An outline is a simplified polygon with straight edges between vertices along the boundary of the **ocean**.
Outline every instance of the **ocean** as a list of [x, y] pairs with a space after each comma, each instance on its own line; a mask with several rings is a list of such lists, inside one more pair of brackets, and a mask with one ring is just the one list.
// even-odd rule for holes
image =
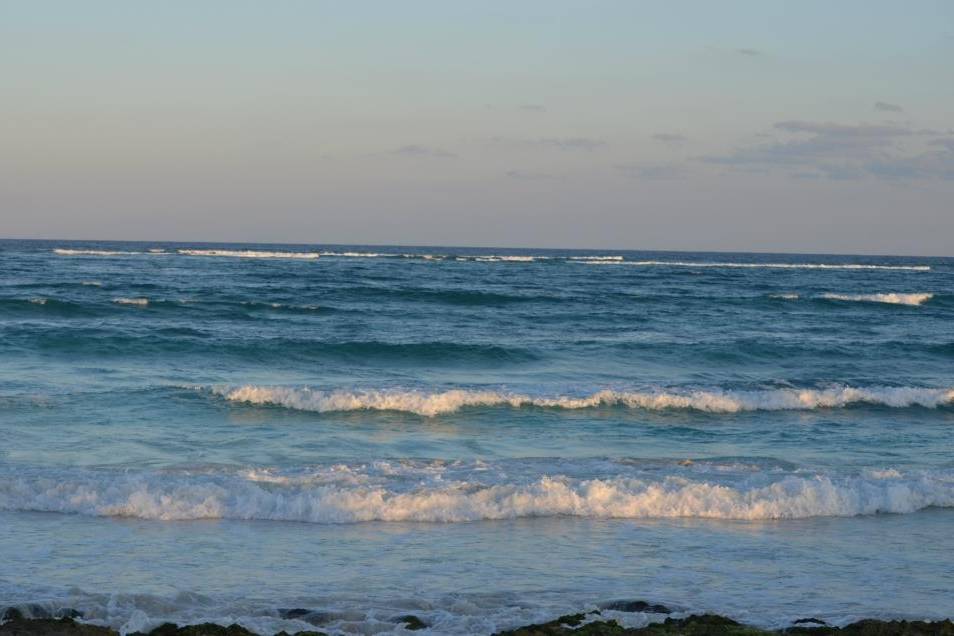
[[[627, 599], [661, 603], [679, 613], [717, 612], [758, 626], [777, 627], [810, 615], [839, 625], [860, 617], [945, 618], [954, 612], [954, 258], [364, 246], [0, 241], [0, 605], [20, 606], [27, 614], [75, 609], [91, 622], [135, 633], [165, 621], [239, 623], [262, 634], [309, 629], [335, 634], [405, 633], [402, 615], [415, 614], [436, 634], [485, 634]], [[602, 615], [635, 626], [662, 616], [606, 609]]]

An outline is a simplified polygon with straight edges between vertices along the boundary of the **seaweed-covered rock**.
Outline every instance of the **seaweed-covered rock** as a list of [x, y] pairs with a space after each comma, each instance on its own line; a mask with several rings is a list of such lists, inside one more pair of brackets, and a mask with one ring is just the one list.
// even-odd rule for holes
[[598, 621], [582, 624], [585, 619], [585, 614], [575, 614], [563, 616], [547, 623], [526, 626], [512, 630], [501, 632], [494, 636], [563, 636], [572, 634], [574, 636], [619, 636], [629, 633], [615, 621]]
[[497, 636], [683, 636], [761, 636], [770, 633], [742, 625], [728, 618], [712, 615], [691, 616], [683, 619], [668, 619], [662, 623], [651, 624], [642, 628], [625, 628], [614, 621], [596, 621], [584, 624], [567, 622], [567, 618], [582, 620], [583, 615], [571, 615], [546, 623], [524, 627], [498, 634]]
[[205, 623], [193, 625], [179, 626], [172, 623], [164, 623], [149, 632], [149, 636], [256, 636], [253, 632], [237, 624], [232, 624], [228, 626], [224, 626], [212, 623]]
[[0, 615], [0, 622], [4, 622], [16, 620], [22, 620], [24, 617], [21, 611], [17, 608], [12, 606], [5, 609]]
[[840, 629], [840, 633], [846, 636], [954, 636], [954, 622], [948, 620], [932, 622], [918, 621], [898, 621], [864, 620], [850, 624]]
[[710, 614], [694, 615], [681, 619], [667, 618], [664, 622], [651, 624], [643, 628], [633, 630], [627, 634], [642, 636], [760, 636], [771, 633], [763, 630], [744, 625], [726, 617]]
[[26, 619], [21, 616], [17, 618], [13, 618], [0, 625], [0, 636], [118, 636], [117, 632], [109, 628], [79, 623], [70, 618], [62, 618], [58, 619], [48, 618]]

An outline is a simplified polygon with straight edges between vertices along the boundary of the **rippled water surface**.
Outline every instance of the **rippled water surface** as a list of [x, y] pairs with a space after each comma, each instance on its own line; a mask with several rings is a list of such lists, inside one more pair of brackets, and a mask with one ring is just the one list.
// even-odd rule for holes
[[[629, 598], [665, 603], [677, 611], [716, 611], [762, 625], [782, 625], [809, 614], [840, 623], [861, 616], [944, 617], [954, 609], [954, 259], [932, 258], [387, 247], [5, 241], [0, 250], [0, 602], [78, 608], [90, 619], [134, 632], [162, 621], [238, 621], [258, 631], [319, 629], [333, 633], [402, 632], [396, 616], [417, 614], [438, 633], [485, 633]], [[622, 613], [615, 617], [634, 625], [655, 617]], [[307, 618], [288, 619], [281, 609], [309, 608]]]

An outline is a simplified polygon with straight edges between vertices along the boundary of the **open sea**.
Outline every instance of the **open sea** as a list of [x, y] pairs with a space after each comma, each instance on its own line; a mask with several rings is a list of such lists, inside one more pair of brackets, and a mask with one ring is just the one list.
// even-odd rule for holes
[[[767, 628], [812, 615], [838, 625], [860, 617], [954, 617], [954, 258], [357, 246], [0, 241], [0, 606], [21, 606], [29, 615], [74, 608], [90, 621], [132, 632], [169, 622], [237, 622], [262, 634], [310, 629], [336, 634], [405, 633], [401, 615], [418, 615], [435, 634], [485, 634], [627, 599], [666, 604], [678, 614], [711, 611]], [[637, 626], [662, 615], [608, 610], [602, 616]]]

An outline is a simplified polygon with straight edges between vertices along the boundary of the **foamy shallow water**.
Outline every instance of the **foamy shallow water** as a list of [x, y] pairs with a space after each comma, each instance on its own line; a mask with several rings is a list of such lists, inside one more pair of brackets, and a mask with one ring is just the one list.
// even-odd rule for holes
[[[808, 615], [840, 623], [865, 616], [938, 618], [952, 615], [954, 496], [954, 260], [886, 257], [678, 254], [362, 246], [195, 245], [0, 241], [0, 603], [81, 609], [89, 620], [133, 632], [162, 622], [237, 621], [261, 633], [315, 629], [337, 634], [402, 633], [396, 617], [414, 613], [440, 634], [486, 634], [623, 599], [664, 603], [678, 612], [714, 611], [764, 626], [783, 626]], [[281, 608], [308, 608], [311, 622], [282, 618]], [[660, 616], [611, 614], [633, 626]]]
[[[81, 608], [90, 619], [132, 632], [161, 622], [236, 621], [264, 633], [317, 628], [339, 633], [402, 632], [393, 619], [412, 612], [442, 634], [486, 633], [552, 618], [570, 611], [590, 610], [615, 599], [641, 599], [664, 603], [676, 612], [717, 611], [762, 626], [782, 626], [809, 615], [842, 624], [860, 616], [944, 617], [951, 613], [949, 590], [954, 581], [949, 559], [954, 543], [949, 530], [954, 518], [950, 509], [874, 518], [821, 518], [782, 522], [674, 520], [645, 521], [566, 519], [528, 519], [470, 524], [371, 523], [346, 526], [266, 522], [204, 521], [162, 523], [42, 514], [0, 514], [16, 543], [3, 542], [8, 555], [5, 579], [17, 587], [9, 599], [47, 602], [48, 606]], [[317, 624], [280, 619], [280, 608], [313, 609]], [[612, 616], [636, 624], [663, 616], [619, 613]], [[921, 547], [901, 566], [896, 555], [901, 545]], [[98, 559], [75, 558], [94, 551]], [[55, 560], [50, 558], [50, 545], [56, 542]]]

